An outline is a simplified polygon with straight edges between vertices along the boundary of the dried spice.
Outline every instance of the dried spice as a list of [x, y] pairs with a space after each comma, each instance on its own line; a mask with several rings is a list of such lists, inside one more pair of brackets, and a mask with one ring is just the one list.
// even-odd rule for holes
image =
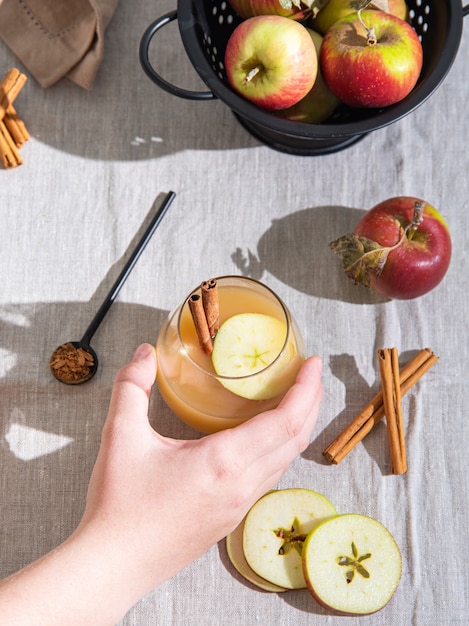
[[92, 376], [95, 365], [95, 358], [91, 353], [81, 347], [76, 347], [71, 342], [60, 345], [54, 352], [51, 357], [49, 365], [52, 372], [55, 377], [62, 382], [69, 384], [78, 384], [87, 380]]
[[0, 160], [5, 169], [13, 168], [24, 163], [18, 150], [30, 137], [23, 120], [19, 117], [13, 105], [15, 99], [27, 80], [26, 75], [19, 72], [18, 68], [10, 68], [0, 83]]

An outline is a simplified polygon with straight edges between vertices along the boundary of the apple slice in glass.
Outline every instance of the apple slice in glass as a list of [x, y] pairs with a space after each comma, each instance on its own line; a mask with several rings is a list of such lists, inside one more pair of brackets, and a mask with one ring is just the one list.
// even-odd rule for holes
[[399, 547], [390, 533], [380, 522], [368, 516], [357, 514], [343, 514], [323, 522], [310, 533], [304, 543], [302, 556], [304, 575], [309, 590], [320, 605], [339, 614], [348, 615], [367, 615], [382, 609], [392, 597], [398, 585], [401, 576], [402, 562]]
[[263, 400], [272, 398], [286, 391], [293, 381], [288, 377], [282, 375], [284, 369], [294, 356], [294, 346], [289, 344], [285, 346], [287, 338], [287, 326], [284, 322], [272, 316], [259, 313], [241, 313], [228, 318], [220, 327], [215, 337], [212, 355], [212, 363], [222, 385], [237, 395], [250, 399]]
[[303, 574], [301, 553], [304, 540], [315, 527], [325, 520], [337, 515], [336, 509], [326, 497], [312, 490], [300, 488], [271, 491], [255, 503], [246, 516], [243, 533], [243, 549], [247, 564], [261, 577], [282, 588], [293, 589], [307, 588], [306, 582]]

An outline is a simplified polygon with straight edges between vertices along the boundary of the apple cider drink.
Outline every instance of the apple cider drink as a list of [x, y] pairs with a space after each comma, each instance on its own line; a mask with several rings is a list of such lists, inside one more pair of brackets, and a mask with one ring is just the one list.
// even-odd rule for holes
[[160, 331], [157, 341], [157, 355], [158, 363], [157, 384], [162, 397], [170, 408], [182, 421], [203, 433], [210, 433], [235, 426], [263, 411], [275, 408], [293, 383], [304, 359], [303, 341], [296, 324], [286, 306], [268, 287], [250, 278], [234, 276], [224, 276], [204, 283], [192, 291], [188, 298], [170, 315]]

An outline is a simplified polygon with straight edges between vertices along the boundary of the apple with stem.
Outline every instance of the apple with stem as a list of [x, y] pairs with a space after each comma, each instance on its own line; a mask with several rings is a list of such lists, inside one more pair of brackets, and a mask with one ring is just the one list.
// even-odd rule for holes
[[326, 497], [310, 489], [298, 488], [291, 488], [269, 492], [258, 500], [249, 511], [245, 518], [243, 533], [243, 550], [247, 563], [259, 576], [282, 588], [289, 589], [307, 588], [302, 566], [302, 547], [307, 535], [319, 524], [323, 521], [337, 515], [336, 509]]
[[[319, 11], [316, 15], [312, 23], [313, 28], [323, 35], [324, 35], [334, 23], [346, 16], [357, 12], [359, 3], [355, 0], [329, 0]], [[366, 7], [374, 10], [383, 10], [404, 20], [408, 20], [408, 8], [405, 0], [388, 0], [384, 2], [370, 2]]]
[[[340, 104], [339, 100], [330, 90], [325, 82], [319, 67], [315, 82], [312, 88], [305, 97], [292, 107], [285, 109], [276, 112], [278, 116], [297, 122], [312, 123], [314, 124], [323, 122], [330, 117]], [[323, 37], [317, 32], [309, 28], [307, 28], [315, 46], [318, 58]]]
[[421, 296], [433, 289], [441, 282], [450, 265], [452, 246], [449, 228], [445, 220], [436, 209], [424, 201], [414, 197], [400, 196], [385, 200], [368, 211], [358, 223], [353, 232], [338, 239], [330, 244], [331, 249], [342, 259], [345, 272], [354, 282], [362, 284], [389, 298], [410, 299]]
[[303, 545], [302, 559], [304, 574], [308, 589], [320, 605], [342, 615], [368, 615], [376, 612], [384, 607], [395, 593], [401, 577], [402, 567], [402, 559], [398, 545], [386, 527], [377, 520], [364, 515], [350, 513], [337, 516], [323, 522], [310, 532]]
[[226, 48], [224, 61], [228, 81], [231, 87], [242, 96], [264, 109], [275, 110], [287, 108], [297, 103], [309, 92], [315, 81], [318, 68], [318, 61], [315, 46], [305, 27], [300, 23], [279, 15], [264, 15], [246, 19], [237, 26], [229, 37]]
[[327, 0], [229, 0], [231, 6], [241, 18], [245, 19], [260, 15], [278, 15], [301, 21], [318, 12]]
[[423, 50], [419, 37], [410, 24], [399, 18], [379, 10], [361, 10], [356, 13], [346, 16], [331, 26], [324, 37], [320, 54], [320, 67], [325, 80], [332, 92], [343, 102], [351, 107], [368, 108], [376, 108], [388, 106], [403, 100], [412, 90], [416, 84], [421, 72], [423, 60]]

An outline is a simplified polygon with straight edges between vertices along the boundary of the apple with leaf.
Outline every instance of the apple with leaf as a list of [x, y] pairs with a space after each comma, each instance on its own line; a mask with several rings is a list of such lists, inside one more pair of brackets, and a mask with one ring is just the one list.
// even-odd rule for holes
[[451, 236], [448, 225], [440, 213], [428, 203], [415, 197], [401, 196], [385, 200], [368, 211], [358, 223], [353, 233], [345, 235], [330, 243], [331, 249], [341, 258], [345, 273], [354, 283], [364, 285], [389, 298], [404, 299], [412, 299], [423, 295], [435, 288], [443, 279], [450, 265], [452, 248]]

